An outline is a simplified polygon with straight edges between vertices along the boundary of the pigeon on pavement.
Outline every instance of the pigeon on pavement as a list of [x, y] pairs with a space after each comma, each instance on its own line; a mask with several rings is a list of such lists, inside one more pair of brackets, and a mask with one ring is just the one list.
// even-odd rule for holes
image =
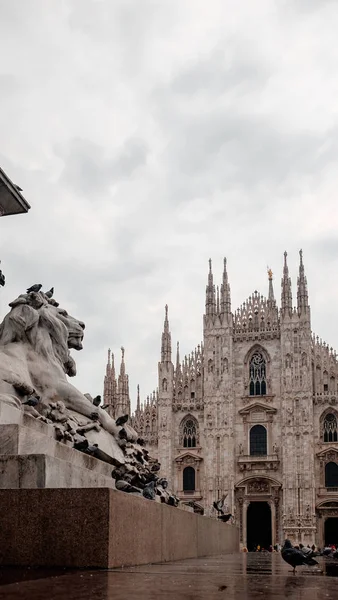
[[293, 573], [295, 574], [297, 566], [306, 565], [313, 566], [319, 563], [311, 557], [306, 557], [302, 551], [292, 547], [291, 541], [287, 539], [284, 544], [281, 553], [283, 560], [289, 564], [293, 567]]

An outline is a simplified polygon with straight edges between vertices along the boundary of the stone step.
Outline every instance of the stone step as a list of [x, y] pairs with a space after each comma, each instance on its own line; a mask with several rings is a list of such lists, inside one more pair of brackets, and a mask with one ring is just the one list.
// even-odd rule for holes
[[[83, 460], [83, 467], [63, 459], [45, 454], [8, 455], [0, 455], [0, 489], [24, 489], [47, 488], [85, 488], [102, 487], [115, 488], [115, 483], [111, 476], [111, 467], [92, 457], [83, 454], [70, 448], [71, 452], [79, 454]], [[90, 469], [85, 466], [88, 461], [96, 463]], [[104, 468], [106, 468], [106, 474], [104, 474]]]

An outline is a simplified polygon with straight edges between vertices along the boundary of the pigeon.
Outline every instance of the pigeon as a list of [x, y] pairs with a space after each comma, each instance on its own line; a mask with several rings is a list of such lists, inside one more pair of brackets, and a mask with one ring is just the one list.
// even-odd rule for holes
[[92, 444], [88, 444], [87, 448], [85, 449], [85, 453], [90, 455], [94, 457], [98, 449], [98, 444], [96, 443]]
[[217, 517], [217, 518], [223, 522], [225, 522], [229, 521], [232, 516], [231, 514], [222, 514]]
[[53, 286], [50, 290], [45, 293], [45, 294], [48, 298], [52, 298], [54, 293], [54, 288]]
[[24, 405], [32, 407], [36, 407], [38, 404], [40, 400], [40, 398], [35, 396], [29, 396], [26, 400], [22, 402], [22, 405]]
[[119, 426], [123, 426], [128, 420], [129, 416], [126, 413], [126, 415], [118, 417], [116, 420], [116, 425]]
[[223, 514], [223, 512], [224, 502], [227, 496], [227, 494], [224, 494], [221, 499], [218, 500], [213, 502], [213, 507], [216, 508], [214, 509], [222, 514]]
[[124, 480], [119, 480], [115, 482], [115, 486], [117, 490], [123, 491], [127, 493], [141, 493], [140, 489], [132, 485], [128, 482]]
[[307, 557], [313, 557], [316, 555], [310, 547], [306, 547], [301, 544], [299, 546], [302, 553]]
[[101, 401], [101, 396], [99, 395], [97, 396], [93, 399], [93, 405], [97, 407], [100, 405]]
[[27, 294], [32, 293], [30, 292], [34, 292], [36, 293], [40, 291], [42, 287], [42, 284], [36, 284], [27, 289]]
[[125, 429], [123, 428], [120, 430], [119, 430], [118, 434], [121, 439], [127, 439], [127, 433]]
[[150, 500], [155, 500], [156, 493], [155, 489], [156, 483], [156, 481], [152, 481], [145, 486], [142, 492], [143, 497]]
[[73, 447], [78, 450], [83, 452], [86, 451], [89, 446], [89, 443], [87, 439], [85, 439], [78, 442], [75, 442]]
[[302, 551], [292, 547], [291, 541], [287, 539], [284, 544], [281, 553], [283, 560], [289, 564], [293, 567], [293, 573], [295, 574], [297, 566], [306, 565], [313, 566], [319, 563], [311, 557], [306, 557]]
[[106, 410], [109, 406], [109, 404], [104, 404], [100, 407], [104, 410]]

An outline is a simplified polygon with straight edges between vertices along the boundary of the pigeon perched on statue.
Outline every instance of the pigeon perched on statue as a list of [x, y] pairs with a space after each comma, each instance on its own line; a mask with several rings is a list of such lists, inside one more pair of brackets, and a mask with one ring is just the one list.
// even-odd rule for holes
[[30, 292], [34, 292], [36, 293], [40, 291], [42, 287], [42, 284], [36, 284], [27, 289], [27, 294], [32, 293]]
[[129, 417], [126, 413], [126, 415], [121, 416], [116, 419], [116, 425], [118, 426], [122, 426], [126, 423], [127, 423]]
[[97, 407], [100, 405], [101, 401], [101, 397], [102, 396], [98, 395], [93, 399], [93, 405]]
[[85, 453], [90, 455], [94, 457], [97, 452], [98, 448], [98, 444], [96, 443], [92, 444], [88, 444], [87, 448], [85, 449]]
[[293, 573], [295, 574], [297, 566], [306, 565], [313, 566], [319, 563], [311, 557], [305, 556], [302, 551], [292, 547], [291, 541], [287, 539], [284, 544], [281, 553], [283, 560], [293, 567]]
[[128, 482], [124, 480], [118, 480], [115, 482], [115, 486], [117, 490], [123, 491], [127, 493], [137, 493], [141, 494], [142, 492], [143, 491], [139, 488], [134, 486]]
[[85, 437], [84, 439], [74, 443], [74, 448], [77, 450], [84, 452], [86, 451], [89, 445], [89, 443], [87, 439]]
[[51, 299], [53, 296], [54, 292], [54, 288], [53, 286], [50, 290], [45, 293], [46, 296]]
[[40, 398], [32, 395], [22, 402], [23, 406], [24, 405], [32, 407], [36, 407], [39, 404]]
[[142, 492], [143, 497], [147, 498], [145, 499], [155, 500], [156, 494], [156, 489], [155, 491], [156, 485], [156, 481], [153, 481], [151, 482], [145, 486]]

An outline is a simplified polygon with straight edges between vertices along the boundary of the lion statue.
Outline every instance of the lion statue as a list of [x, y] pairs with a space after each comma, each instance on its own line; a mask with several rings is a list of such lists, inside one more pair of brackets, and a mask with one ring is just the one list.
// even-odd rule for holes
[[116, 480], [117, 489], [149, 497], [147, 486], [158, 486], [157, 495], [161, 496], [161, 500], [170, 504], [171, 495], [165, 491], [164, 479], [160, 480], [156, 474], [161, 467], [156, 459], [152, 459], [136, 431], [127, 423], [128, 415], [116, 421], [102, 408], [94, 404], [89, 394], [83, 394], [70, 383], [67, 377], [76, 376], [76, 366], [69, 349], [82, 350], [85, 324], [71, 316], [47, 293], [29, 290], [21, 295], [9, 305], [11, 309], [0, 325], [0, 401], [25, 411], [31, 416], [53, 425], [55, 438], [59, 441], [71, 445], [75, 448], [113, 465], [112, 477]]
[[[110, 450], [114, 445], [114, 452], [121, 458], [123, 454], [116, 442], [120, 428], [104, 409], [93, 405], [90, 399], [74, 387], [66, 378], [76, 376], [76, 364], [70, 354], [70, 349], [81, 350], [85, 327], [84, 323], [69, 315], [64, 309], [60, 308], [57, 302], [42, 292], [31, 292], [21, 295], [9, 305], [11, 309], [0, 326], [0, 401], [21, 408], [27, 408], [28, 412], [49, 422], [54, 421], [52, 413], [57, 414], [57, 408], [65, 412], [71, 423], [68, 429], [74, 432], [74, 423], [81, 432], [90, 432], [91, 443], [100, 434], [100, 446]], [[25, 402], [31, 395], [40, 400], [35, 408], [24, 407]]]

